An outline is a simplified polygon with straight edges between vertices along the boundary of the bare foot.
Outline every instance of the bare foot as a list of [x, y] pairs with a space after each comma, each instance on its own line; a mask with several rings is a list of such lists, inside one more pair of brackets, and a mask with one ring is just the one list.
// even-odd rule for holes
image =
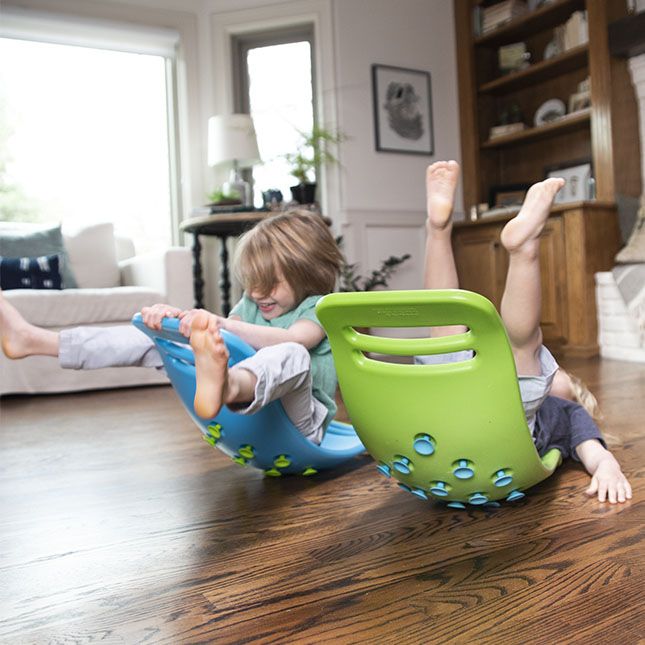
[[0, 343], [3, 352], [9, 359], [18, 359], [35, 354], [57, 355], [57, 334], [49, 330], [44, 330], [27, 322], [20, 313], [4, 296], [0, 290]]
[[564, 186], [565, 182], [563, 178], [550, 178], [531, 186], [525, 198], [524, 202], [518, 215], [507, 223], [501, 234], [501, 242], [509, 253], [525, 250], [534, 251], [540, 235], [548, 218], [553, 201], [558, 191]]
[[444, 229], [449, 225], [454, 202], [454, 196], [460, 169], [456, 161], [437, 161], [426, 169], [427, 219], [428, 225], [434, 229]]
[[228, 363], [229, 353], [220, 335], [215, 322], [210, 318], [206, 312], [199, 312], [191, 322], [190, 346], [194, 349], [196, 373], [196, 391], [194, 401], [194, 409], [198, 416], [207, 419], [215, 417], [219, 412], [225, 402], [228, 386]]

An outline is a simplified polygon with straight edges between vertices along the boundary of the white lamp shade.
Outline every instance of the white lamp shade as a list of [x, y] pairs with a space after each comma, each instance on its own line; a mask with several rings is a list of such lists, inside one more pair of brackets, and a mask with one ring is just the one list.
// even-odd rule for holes
[[232, 165], [235, 161], [240, 168], [252, 166], [260, 161], [255, 130], [251, 116], [247, 114], [233, 114], [229, 115], [218, 115], [210, 117], [208, 123], [208, 166], [212, 166], [227, 163]]

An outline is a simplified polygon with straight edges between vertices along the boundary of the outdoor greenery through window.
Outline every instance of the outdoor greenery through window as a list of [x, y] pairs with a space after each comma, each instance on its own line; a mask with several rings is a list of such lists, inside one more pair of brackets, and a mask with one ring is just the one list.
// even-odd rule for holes
[[310, 42], [304, 41], [249, 48], [246, 59], [248, 75], [248, 95], [250, 112], [254, 121], [260, 154], [264, 163], [254, 167], [255, 204], [259, 206], [262, 202], [261, 192], [270, 189], [279, 189], [287, 202], [292, 198], [289, 187], [298, 183], [290, 174], [290, 167], [281, 155], [296, 151], [301, 137], [299, 132], [310, 132], [314, 122], [312, 87], [312, 58]]
[[171, 240], [171, 183], [168, 135], [166, 60], [163, 56], [139, 54], [6, 38], [0, 38], [0, 220], [62, 223], [75, 227], [97, 222], [113, 222], [117, 233], [134, 238], [137, 253], [165, 247]]

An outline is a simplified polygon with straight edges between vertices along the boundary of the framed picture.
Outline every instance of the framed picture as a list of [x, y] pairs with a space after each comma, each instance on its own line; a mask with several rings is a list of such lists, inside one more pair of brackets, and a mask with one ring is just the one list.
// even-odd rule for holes
[[390, 66], [374, 64], [372, 68], [372, 81], [373, 103], [376, 151], [426, 155], [432, 155], [434, 151], [433, 127], [431, 97], [431, 81], [429, 72]]
[[502, 207], [517, 206], [521, 205], [528, 190], [531, 184], [511, 184], [492, 186], [489, 193], [489, 204], [491, 208]]
[[594, 192], [594, 186], [591, 159], [583, 159], [555, 165], [547, 166], [545, 172], [545, 177], [562, 177], [566, 181], [565, 186], [557, 193], [554, 203], [561, 204], [592, 199], [595, 197]]
[[584, 92], [573, 93], [569, 98], [568, 113], [572, 113], [584, 109], [589, 108], [591, 104], [590, 91], [582, 91]]

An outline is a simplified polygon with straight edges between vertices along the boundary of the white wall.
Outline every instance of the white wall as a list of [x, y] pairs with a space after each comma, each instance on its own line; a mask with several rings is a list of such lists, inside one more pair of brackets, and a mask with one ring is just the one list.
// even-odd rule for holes
[[[424, 218], [424, 175], [426, 165], [436, 159], [460, 158], [453, 12], [450, 0], [140, 0], [5, 0], [2, 5], [177, 29], [181, 38], [179, 67], [181, 102], [183, 218], [190, 216], [190, 210], [204, 202], [206, 193], [215, 186], [216, 176], [206, 163], [206, 126], [209, 115], [232, 107], [228, 39], [231, 34], [247, 29], [307, 20], [315, 25], [319, 104], [326, 125], [336, 125], [351, 138], [338, 151], [342, 166], [328, 172], [325, 181], [324, 209], [334, 220], [335, 229], [344, 234], [347, 254], [369, 271], [390, 254], [412, 253], [414, 259], [399, 270], [390, 287], [411, 288], [420, 286], [423, 256]], [[429, 71], [431, 75], [435, 150], [433, 157], [375, 152], [370, 67], [374, 62]], [[207, 306], [217, 309], [217, 251], [214, 239], [205, 244], [207, 259]], [[460, 190], [456, 210], [462, 211]]]
[[[343, 206], [349, 210], [418, 211], [424, 207], [424, 169], [431, 159], [457, 159], [460, 154], [459, 146], [455, 48], [452, 3], [444, 1], [412, 0], [335, 0], [335, 25], [337, 41], [339, 115], [342, 126], [352, 137], [343, 147], [342, 153], [346, 171], [343, 175]], [[375, 151], [370, 68], [373, 63], [384, 64], [427, 71], [431, 73], [435, 152], [433, 158]]]
[[[390, 254], [412, 253], [412, 259], [398, 271], [390, 284], [390, 288], [419, 288], [421, 283], [424, 244], [425, 168], [436, 159], [461, 159], [456, 81], [456, 57], [452, 2], [444, 0], [334, 0], [334, 19], [336, 43], [338, 112], [340, 126], [351, 138], [341, 149], [341, 210], [339, 214], [347, 251], [368, 271]], [[430, 157], [375, 151], [371, 80], [371, 65], [375, 63], [427, 71], [431, 74], [434, 133], [434, 155]], [[461, 193], [459, 189], [456, 210], [461, 211]]]

